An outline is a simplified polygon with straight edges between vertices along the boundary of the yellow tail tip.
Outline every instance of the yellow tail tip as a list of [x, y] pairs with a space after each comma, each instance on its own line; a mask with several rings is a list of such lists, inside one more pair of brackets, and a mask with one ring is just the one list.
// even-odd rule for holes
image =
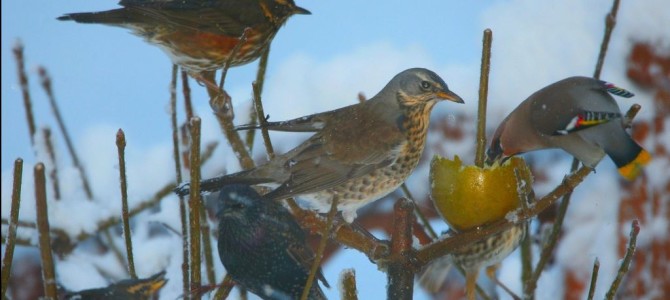
[[622, 177], [628, 180], [634, 180], [641, 172], [644, 166], [648, 164], [652, 159], [650, 153], [643, 149], [639, 154], [638, 154], [634, 160], [627, 164], [619, 168], [618, 170]]

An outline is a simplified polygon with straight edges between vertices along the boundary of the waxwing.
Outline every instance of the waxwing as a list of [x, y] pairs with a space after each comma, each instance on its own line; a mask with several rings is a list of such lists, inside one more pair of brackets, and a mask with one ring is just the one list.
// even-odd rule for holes
[[634, 141], [625, 130], [622, 113], [610, 93], [627, 98], [634, 96], [632, 93], [607, 82], [588, 77], [570, 77], [552, 84], [532, 94], [504, 119], [497, 129], [487, 153], [489, 163], [528, 151], [552, 148], [561, 148], [575, 157], [585, 165], [593, 168], [606, 154], [613, 160], [622, 176], [629, 180], [634, 179], [651, 159], [651, 155]]

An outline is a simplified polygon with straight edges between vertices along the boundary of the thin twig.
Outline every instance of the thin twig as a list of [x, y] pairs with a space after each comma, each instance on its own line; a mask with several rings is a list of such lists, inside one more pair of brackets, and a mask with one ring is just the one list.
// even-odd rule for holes
[[225, 81], [228, 69], [231, 67], [235, 57], [241, 48], [241, 47], [247, 40], [247, 36], [252, 29], [248, 27], [243, 30], [243, 32], [239, 38], [237, 43], [231, 51], [230, 54], [223, 67], [219, 87], [222, 91]]
[[216, 284], [214, 265], [213, 254], [211, 240], [210, 228], [209, 224], [203, 203], [201, 201], [200, 209], [201, 231], [202, 237], [203, 249], [205, 261], [205, 267], [208, 283], [212, 284]]
[[[571, 199], [572, 191], [571, 191], [564, 195], [558, 210], [557, 215], [549, 236], [543, 248], [539, 257], [539, 260], [536, 265], [531, 276], [528, 281], [524, 281], [524, 294], [527, 296], [534, 295], [537, 283], [546, 265], [551, 258], [558, 241], [569, 204]], [[579, 163], [578, 159], [573, 159], [571, 169], [571, 173], [577, 170]]]
[[1, 280], [2, 286], [1, 296], [5, 297], [10, 277], [13, 259], [13, 255], [16, 243], [16, 234], [18, 226], [22, 183], [22, 178], [23, 160], [19, 158], [15, 160], [14, 167], [13, 177], [12, 196], [10, 212], [10, 218], [6, 241], [2, 242], [6, 244], [5, 253], [2, 262]]
[[640, 229], [639, 220], [633, 220], [631, 227], [630, 238], [628, 246], [626, 253], [615, 278], [613, 282], [605, 296], [605, 299], [609, 300], [614, 298], [624, 275], [628, 272], [632, 259], [636, 249], [636, 242]]
[[[367, 255], [371, 260], [375, 261], [388, 256], [390, 252], [389, 246], [385, 241], [379, 240], [354, 229], [348, 223], [340, 224], [335, 224], [335, 230], [332, 235], [335, 240], [346, 246], [357, 250]], [[287, 201], [288, 204], [294, 216], [303, 229], [307, 230], [312, 234], [323, 234], [325, 228], [327, 228], [327, 223], [322, 217], [318, 216], [315, 212], [301, 209], [294, 201]]]
[[213, 298], [215, 300], [219, 300], [226, 299], [234, 286], [234, 283], [230, 274], [226, 274], [226, 275], [222, 281], [219, 288], [215, 294]]
[[41, 131], [43, 131], [44, 139], [48, 156], [50, 161], [51, 169], [49, 176], [51, 180], [54, 191], [54, 199], [58, 201], [60, 198], [60, 186], [59, 182], [57, 162], [55, 153], [51, 131], [50, 127], [46, 127]]
[[[179, 141], [178, 127], [177, 122], [176, 91], [178, 67], [175, 63], [172, 69], [172, 73], [170, 87], [170, 105], [171, 119], [173, 150], [173, 158], [175, 165], [176, 182], [180, 184], [183, 180], [180, 160]], [[181, 226], [182, 244], [182, 263], [181, 267], [182, 271], [182, 282], [183, 294], [189, 293], [189, 247], [188, 243], [189, 239], [188, 228], [188, 222], [186, 210], [185, 200], [183, 196], [179, 196], [179, 202]], [[190, 90], [187, 92], [188, 77], [186, 72], [182, 72], [183, 80], [186, 83], [182, 85], [185, 99], [188, 99], [186, 106], [190, 105]], [[192, 112], [192, 108], [190, 108], [191, 114]]]
[[610, 13], [607, 14], [605, 18], [605, 31], [601, 45], [593, 77], [599, 80], [601, 73], [602, 69], [610, 40], [611, 34], [616, 24], [616, 18], [620, 0], [614, 0]]
[[[191, 137], [190, 178], [189, 212], [190, 228], [190, 240], [191, 284], [190, 289], [193, 290], [199, 289], [201, 285], [201, 265], [200, 248], [201, 244], [200, 227], [200, 207], [201, 203], [200, 188], [200, 165], [201, 167], [200, 157], [201, 119], [195, 116], [190, 122]], [[199, 299], [201, 295], [196, 295], [194, 299]]]
[[432, 226], [429, 221], [420, 209], [418, 204], [405, 183], [400, 186], [402, 190], [405, 195], [405, 197], [414, 203], [415, 211], [416, 215], [420, 221], [422, 226], [427, 229], [432, 239], [434, 240], [438, 238], [437, 234]]
[[344, 300], [358, 300], [356, 282], [355, 273], [355, 269], [347, 269], [342, 271], [341, 280], [340, 279], [342, 288], [340, 292], [341, 294], [340, 298]]
[[93, 200], [93, 195], [92, 190], [90, 186], [88, 177], [84, 168], [80, 161], [73, 145], [72, 140], [65, 126], [64, 122], [53, 93], [51, 79], [44, 67], [40, 66], [38, 70], [41, 80], [42, 87], [45, 91], [59, 128], [60, 129], [66, 143], [67, 148], [72, 160], [74, 166], [78, 169], [84, 190], [88, 200]]
[[390, 261], [387, 274], [388, 279], [387, 294], [387, 299], [412, 299], [414, 287], [414, 270], [411, 266], [409, 253], [413, 251], [412, 244], [412, 225], [414, 222], [414, 203], [405, 198], [401, 198], [394, 204], [394, 213], [393, 232], [391, 238], [391, 248]]
[[128, 262], [129, 274], [132, 279], [138, 279], [135, 269], [132, 243], [129, 220], [128, 209], [127, 183], [125, 163], [125, 152], [126, 142], [125, 135], [122, 129], [119, 129], [116, 136], [116, 142], [118, 153], [119, 164], [120, 184], [121, 191], [122, 213], [123, 229], [126, 247], [126, 253]]
[[36, 127], [33, 113], [32, 108], [32, 103], [29, 89], [28, 80], [25, 70], [24, 51], [24, 47], [20, 40], [17, 40], [12, 50], [14, 54], [15, 60], [17, 64], [17, 69], [19, 80], [20, 87], [22, 92], [24, 106], [26, 113], [26, 120], [27, 120], [31, 145], [35, 145], [34, 137], [36, 132]]
[[303, 300], [307, 300], [312, 286], [319, 283], [315, 283], [316, 275], [320, 267], [321, 262], [327, 243], [330, 238], [330, 234], [333, 228], [333, 221], [338, 210], [337, 207], [340, 198], [336, 195], [334, 195], [331, 200], [331, 207], [327, 217], [326, 225], [322, 231], [322, 236], [320, 242], [305, 285], [302, 295], [300, 299]]
[[480, 78], [477, 125], [477, 136], [475, 165], [480, 168], [484, 166], [486, 139], [486, 113], [488, 89], [489, 76], [491, 52], [492, 36], [492, 31], [488, 28], [484, 30], [483, 37], [483, 46], [481, 62]]
[[[261, 126], [262, 136], [266, 149], [269, 159], [273, 159], [275, 155], [274, 150], [272, 145], [267, 127], [267, 120], [263, 117], [258, 120]], [[265, 115], [261, 99], [261, 92], [259, 84], [257, 82], [253, 82], [252, 85], [255, 106], [257, 115], [262, 116], [266, 116]], [[249, 131], [255, 131], [254, 129]]]
[[186, 120], [190, 120], [195, 116], [191, 98], [191, 89], [190, 89], [188, 73], [186, 71], [182, 71], [181, 73], [182, 81], [182, 88], [184, 100], [184, 107], [186, 114]]
[[[207, 88], [210, 98], [210, 105], [212, 108], [222, 130], [240, 163], [245, 170], [253, 167], [254, 163], [248, 151], [238, 133], [234, 128], [233, 122], [233, 118], [229, 112], [232, 107], [226, 107], [227, 104], [217, 92]], [[205, 80], [214, 80], [213, 77], [209, 77]]]
[[[268, 45], [261, 55], [260, 58], [256, 77], [255, 81], [257, 85], [258, 92], [259, 98], [262, 93], [264, 86], [264, 82], [266, 73], [267, 65], [270, 49], [270, 45]], [[250, 152], [252, 152], [255, 136], [256, 130], [249, 130], [246, 134], [246, 143], [248, 147]], [[258, 109], [250, 111], [250, 124], [255, 124], [260, 116], [262, 120], [260, 124], [265, 121], [265, 114], [258, 114]], [[254, 90], [254, 96], [256, 93]]]
[[592, 300], [594, 296], [595, 289], [599, 270], [600, 264], [598, 259], [597, 256], [594, 262], [592, 273], [589, 290], [587, 300]]
[[98, 240], [100, 243], [107, 247], [111, 251], [114, 256], [114, 257], [120, 265], [126, 265], [127, 261], [124, 257], [122, 252], [115, 242], [113, 237], [111, 233], [113, 229], [109, 228], [103, 231], [102, 232], [102, 238], [104, 238], [104, 240]]
[[51, 242], [48, 215], [45, 170], [44, 164], [40, 163], [37, 163], [34, 168], [37, 218], [38, 232], [40, 255], [42, 263], [42, 277], [44, 281], [44, 285], [45, 297], [48, 299], [57, 299], [57, 292], [54, 267], [51, 246]]
[[[521, 242], [520, 251], [522, 261], [521, 262], [521, 273], [522, 285], [525, 285], [526, 282], [530, 280], [531, 276], [533, 276], [533, 266], [532, 268], [533, 257], [532, 244], [530, 230], [530, 222], [523, 223], [525, 235]], [[528, 210], [530, 204], [535, 200], [535, 196], [533, 188], [531, 183], [526, 184], [525, 197], [520, 197], [519, 203], [523, 210]], [[515, 170], [515, 175], [519, 178], [518, 170]]]
[[631, 127], [633, 119], [637, 114], [640, 111], [641, 107], [639, 104], [633, 104], [629, 109], [624, 117], [624, 126], [628, 128]]
[[493, 275], [488, 277], [492, 280], [490, 281], [492, 281], [506, 292], [512, 299], [517, 300], [521, 300], [521, 297], [520, 297], [513, 292], [510, 288], [498, 279], [495, 275], [496, 274], [490, 274]]

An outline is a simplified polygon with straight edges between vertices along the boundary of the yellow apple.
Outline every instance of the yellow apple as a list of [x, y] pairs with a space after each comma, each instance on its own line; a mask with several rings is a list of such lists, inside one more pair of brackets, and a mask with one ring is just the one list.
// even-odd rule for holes
[[511, 211], [519, 207], [525, 188], [532, 184], [532, 174], [522, 158], [514, 157], [509, 159], [502, 165], [496, 164], [482, 168], [473, 165], [463, 166], [462, 162], [458, 156], [451, 160], [437, 156], [432, 159], [430, 170], [431, 196], [438, 211], [452, 229], [460, 231], [469, 229], [502, 219]]

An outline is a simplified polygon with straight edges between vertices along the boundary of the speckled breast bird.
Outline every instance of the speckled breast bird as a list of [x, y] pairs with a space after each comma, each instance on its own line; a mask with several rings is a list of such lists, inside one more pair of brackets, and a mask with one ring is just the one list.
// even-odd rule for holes
[[634, 141], [626, 132], [622, 114], [611, 94], [628, 98], [633, 96], [633, 94], [610, 83], [587, 77], [570, 77], [552, 84], [532, 94], [504, 119], [497, 129], [487, 154], [490, 161], [529, 151], [550, 148], [561, 148], [575, 157], [585, 165], [592, 168], [607, 154], [614, 162], [623, 177], [630, 180], [634, 179], [651, 159], [651, 155]]
[[157, 294], [167, 281], [165, 278], [165, 271], [163, 271], [145, 279], [127, 279], [103, 288], [92, 289], [69, 293], [65, 295], [65, 300], [97, 300], [101, 299], [116, 300], [144, 300], [153, 299], [152, 297]]
[[466, 293], [469, 299], [475, 299], [475, 286], [479, 272], [481, 268], [487, 268], [487, 272], [489, 276], [493, 276], [498, 265], [518, 247], [521, 241], [525, 237], [526, 231], [526, 224], [519, 224], [513, 226], [508, 229], [480, 240], [473, 243], [453, 250], [450, 254], [437, 259], [427, 266], [420, 275], [419, 280], [420, 285], [430, 292], [434, 293], [438, 291], [445, 282], [447, 276], [453, 264], [459, 265], [465, 270], [466, 276]]
[[[219, 256], [224, 266], [235, 282], [263, 299], [299, 299], [305, 286], [315, 256], [311, 248], [307, 245], [305, 234], [288, 210], [278, 202], [265, 199], [248, 185], [227, 185], [219, 193], [219, 229], [218, 244]], [[308, 299], [326, 299], [316, 280], [309, 291]], [[329, 287], [319, 267], [316, 278]]]
[[[321, 212], [328, 212], [333, 198], [337, 197], [338, 208], [346, 221], [351, 222], [355, 219], [357, 209], [392, 192], [407, 178], [417, 165], [424, 148], [431, 110], [438, 101], [447, 100], [463, 104], [462, 98], [449, 90], [447, 84], [435, 73], [427, 69], [413, 68], [397, 74], [378, 94], [366, 101], [331, 111], [311, 115], [287, 121], [269, 123], [268, 130], [299, 132], [315, 132], [310, 138], [295, 148], [258, 167], [232, 174], [206, 180], [201, 183], [201, 191], [214, 191], [229, 183], [260, 184], [276, 188], [264, 196], [274, 200], [298, 196], [308, 202], [311, 207]], [[175, 189], [177, 194], [184, 195], [189, 193], [188, 183]], [[242, 126], [241, 129], [257, 128], [254, 126]]]
[[[124, 8], [98, 12], [76, 13], [67, 14], [58, 18], [60, 20], [73, 20], [80, 23], [96, 23], [127, 28], [150, 43], [158, 46], [168, 54], [172, 61], [193, 74], [197, 74], [204, 71], [212, 71], [222, 68], [230, 58], [231, 66], [243, 65], [253, 61], [259, 57], [288, 18], [295, 14], [310, 14], [309, 11], [295, 5], [293, 0], [122, 0], [118, 3]], [[239, 46], [241, 40], [246, 40]], [[233, 51], [237, 47], [237, 51]]]

